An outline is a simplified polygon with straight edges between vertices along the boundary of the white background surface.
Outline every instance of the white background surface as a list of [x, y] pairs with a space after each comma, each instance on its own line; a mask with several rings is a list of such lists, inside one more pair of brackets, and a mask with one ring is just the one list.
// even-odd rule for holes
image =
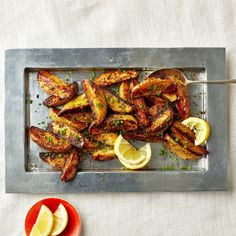
[[230, 188], [228, 192], [199, 192], [177, 193], [109, 193], [46, 195], [5, 194], [4, 178], [4, 120], [3, 116], [4, 102], [4, 50], [8, 48], [67, 47], [198, 47], [220, 46], [227, 48], [227, 71], [230, 78], [236, 78], [236, 1], [224, 0], [207, 1], [199, 0], [165, 0], [161, 1], [141, 0], [136, 1], [118, 0], [111, 1], [107, 0], [55, 1], [23, 0], [25, 1], [0, 0], [0, 112], [1, 116], [0, 125], [0, 145], [1, 149], [0, 158], [0, 236], [24, 235], [24, 218], [29, 207], [44, 197], [55, 196], [63, 198], [71, 202], [79, 211], [82, 218], [82, 235], [87, 236], [93, 235], [100, 236], [112, 235], [139, 236], [159, 235], [164, 236], [171, 235], [191, 236], [199, 235], [230, 236], [236, 235], [236, 176], [234, 172], [236, 168], [236, 134], [235, 118], [236, 100], [236, 87], [230, 85], [229, 92], [229, 133], [230, 137], [229, 150], [229, 184]]

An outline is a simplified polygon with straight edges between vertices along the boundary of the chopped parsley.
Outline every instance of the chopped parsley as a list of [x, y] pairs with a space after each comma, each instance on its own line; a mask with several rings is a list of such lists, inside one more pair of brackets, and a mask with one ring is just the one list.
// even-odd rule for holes
[[187, 171], [188, 170], [192, 170], [192, 166], [186, 166], [188, 165], [184, 166], [181, 166], [180, 169], [183, 170]]
[[88, 130], [85, 130], [83, 133], [84, 138], [85, 137], [89, 137], [89, 133]]
[[159, 153], [159, 155], [164, 156], [166, 156], [168, 153], [166, 149], [161, 149]]
[[59, 133], [62, 134], [66, 134], [67, 128], [61, 128], [60, 130], [59, 128]]
[[139, 108], [144, 108], [144, 106], [145, 105], [141, 104], [140, 103]]
[[33, 163], [31, 165], [32, 170], [33, 169], [37, 168], [37, 164]]
[[96, 72], [94, 70], [93, 73], [92, 71], [90, 75], [91, 79], [91, 80], [95, 80], [96, 78]]
[[47, 140], [48, 142], [52, 142], [52, 137], [48, 137]]
[[26, 103], [32, 104], [33, 102], [33, 100], [31, 99], [26, 99], [26, 101], [25, 99]]
[[121, 120], [115, 120], [111, 123], [114, 125], [119, 126], [117, 125], [122, 125], [123, 123], [123, 121]]
[[95, 104], [96, 107], [100, 108], [104, 107], [103, 106], [101, 103], [97, 102]]

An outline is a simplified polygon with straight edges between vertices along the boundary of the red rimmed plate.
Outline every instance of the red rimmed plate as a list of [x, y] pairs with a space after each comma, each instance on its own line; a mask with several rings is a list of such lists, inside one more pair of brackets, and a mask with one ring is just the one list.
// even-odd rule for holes
[[81, 222], [80, 217], [78, 213], [74, 207], [69, 203], [66, 201], [62, 199], [56, 198], [47, 198], [41, 200], [32, 206], [28, 212], [25, 219], [25, 232], [27, 236], [29, 236], [32, 228], [34, 224], [35, 223], [39, 212], [42, 205], [43, 204], [46, 206], [54, 213], [60, 203], [62, 203], [66, 209], [68, 214], [68, 223], [65, 230], [58, 236], [76, 236], [80, 235], [81, 227]]

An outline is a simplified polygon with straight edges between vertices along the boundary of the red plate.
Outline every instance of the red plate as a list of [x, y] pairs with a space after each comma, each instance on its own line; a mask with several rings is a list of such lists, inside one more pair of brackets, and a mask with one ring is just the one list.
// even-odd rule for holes
[[26, 217], [25, 220], [25, 231], [27, 236], [29, 236], [32, 228], [36, 221], [39, 212], [42, 205], [43, 204], [46, 206], [54, 213], [60, 203], [62, 203], [66, 209], [68, 214], [68, 223], [65, 230], [59, 235], [62, 236], [76, 236], [80, 235], [81, 228], [81, 224], [80, 217], [76, 210], [71, 204], [66, 201], [62, 199], [56, 198], [48, 198], [40, 201], [33, 205], [28, 212]]

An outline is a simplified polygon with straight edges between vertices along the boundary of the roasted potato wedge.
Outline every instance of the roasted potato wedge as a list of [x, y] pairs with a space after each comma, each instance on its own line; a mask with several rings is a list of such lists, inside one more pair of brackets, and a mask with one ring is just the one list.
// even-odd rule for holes
[[182, 159], [187, 160], [194, 160], [199, 159], [200, 156], [197, 155], [191, 152], [182, 146], [178, 143], [168, 134], [167, 133], [164, 137], [165, 140], [164, 145], [168, 150], [174, 154]]
[[48, 131], [40, 129], [34, 126], [31, 126], [29, 129], [29, 133], [31, 140], [37, 144], [39, 146], [46, 150], [54, 152], [66, 152], [72, 148], [72, 145], [68, 142], [63, 139], [58, 137], [54, 134]]
[[130, 81], [126, 81], [122, 82], [119, 88], [119, 96], [126, 101], [130, 103], [131, 103], [131, 94], [130, 85]]
[[157, 118], [158, 116], [167, 106], [164, 102], [163, 104], [159, 104], [153, 105], [153, 106], [149, 108], [149, 112], [150, 114], [153, 118]]
[[104, 133], [93, 135], [93, 139], [97, 141], [107, 145], [110, 146], [114, 146], [115, 141], [118, 136], [116, 133], [112, 132], [108, 132]]
[[137, 78], [139, 73], [133, 70], [128, 70], [123, 72], [119, 70], [114, 70], [116, 71], [110, 71], [103, 74], [102, 74], [95, 79], [94, 82], [95, 83], [100, 86], [106, 86], [111, 85], [132, 79]]
[[40, 154], [39, 152], [39, 157], [45, 162], [46, 162], [50, 165], [55, 168], [62, 169], [64, 166], [66, 162], [66, 159], [69, 157], [70, 153], [62, 153], [46, 152], [41, 152]]
[[103, 92], [105, 96], [106, 102], [109, 108], [115, 112], [122, 113], [131, 113], [133, 111], [133, 107], [126, 101], [107, 90], [105, 89], [103, 89]]
[[83, 143], [83, 137], [81, 133], [76, 129], [72, 127], [67, 124], [58, 122], [56, 121], [52, 121], [52, 122], [48, 124], [47, 130], [51, 131], [52, 132], [58, 136], [64, 139], [70, 143], [74, 146], [78, 147], [82, 147]]
[[99, 148], [100, 144], [98, 141], [95, 141], [89, 138], [84, 138], [83, 141], [83, 148], [88, 151], [92, 151]]
[[63, 116], [59, 116], [60, 110], [55, 108], [49, 108], [49, 116], [52, 121], [58, 121], [56, 122], [64, 123], [72, 127], [77, 129], [78, 130], [82, 130], [88, 127], [88, 123], [78, 121], [71, 115], [67, 114]]
[[[144, 98], [133, 98], [132, 101], [133, 105], [134, 104], [138, 121], [140, 126], [145, 127], [149, 124], [149, 114], [148, 109], [145, 102]], [[131, 90], [133, 90], [135, 86], [137, 86], [139, 83], [137, 79], [131, 81], [130, 86]]]
[[92, 112], [81, 111], [81, 112], [72, 113], [66, 114], [72, 116], [74, 120], [75, 119], [77, 121], [87, 123], [92, 123], [94, 119], [93, 116]]
[[185, 136], [177, 129], [175, 127], [171, 127], [171, 130], [173, 134], [175, 137], [175, 141], [181, 144], [182, 144], [182, 146], [192, 152], [198, 155], [204, 155], [208, 153], [208, 151], [204, 148], [201, 146], [195, 146], [194, 143]]
[[63, 108], [61, 110], [59, 115], [63, 115], [70, 112], [75, 112], [80, 111], [88, 107], [89, 107], [89, 102], [84, 93], [82, 94], [81, 94], [76, 97], [63, 106]]
[[44, 100], [43, 104], [48, 107], [55, 107], [66, 104], [68, 102], [77, 94], [78, 90], [78, 86], [77, 82], [74, 82], [70, 84], [69, 87], [71, 91], [70, 97], [69, 95], [67, 98], [61, 98], [58, 96], [52, 95], [46, 99]]
[[195, 138], [195, 135], [193, 131], [186, 126], [184, 125], [179, 121], [174, 121], [172, 124], [172, 126], [179, 130], [182, 133], [191, 141], [194, 142]]
[[190, 115], [190, 104], [188, 96], [188, 94], [186, 86], [185, 86], [175, 77], [170, 78], [174, 81], [177, 86], [177, 91], [176, 93], [178, 97], [178, 99], [176, 103], [176, 107], [179, 114], [182, 119], [183, 120], [189, 117]]
[[176, 92], [170, 92], [168, 93], [163, 93], [162, 96], [163, 97], [167, 99], [171, 102], [175, 102], [178, 98]]
[[83, 80], [82, 82], [82, 86], [84, 90], [86, 96], [89, 101], [90, 106], [94, 116], [94, 124], [99, 125], [105, 119], [107, 111], [107, 105], [105, 97], [102, 90], [96, 85], [95, 84], [88, 80]]
[[132, 116], [130, 115], [126, 115], [112, 114], [111, 116], [110, 114], [104, 122], [105, 124], [105, 129], [108, 131], [116, 131], [121, 130], [126, 131], [137, 130], [138, 128], [138, 123], [136, 119]]
[[92, 159], [100, 161], [104, 161], [109, 160], [116, 158], [116, 155], [114, 149], [111, 147], [105, 147], [105, 148], [93, 151], [91, 155]]
[[95, 135], [100, 134], [106, 132], [106, 127], [104, 125], [104, 121], [101, 125], [97, 126], [92, 124], [92, 126], [91, 124], [88, 130], [89, 134], [91, 135]]
[[146, 130], [146, 131], [153, 132], [157, 132], [162, 131], [168, 128], [170, 125], [173, 119], [174, 115], [173, 109], [172, 108], [168, 108], [162, 112], [150, 125]]
[[151, 102], [151, 106], [155, 105], [159, 104], [157, 105], [164, 104], [166, 103], [166, 100], [161, 97], [157, 96], [153, 96], [155, 95], [151, 96], [146, 96], [145, 98], [150, 104]]
[[179, 114], [182, 119], [183, 120], [189, 117], [190, 115], [190, 104], [187, 90], [186, 86], [182, 83], [182, 80], [184, 80], [183, 75], [181, 72], [175, 69], [163, 69], [155, 72], [148, 76], [151, 77], [157, 77], [166, 80], [172, 80], [176, 87], [176, 92], [178, 99], [176, 102], [176, 107]]
[[142, 141], [146, 142], [159, 143], [165, 141], [160, 136], [156, 135], [152, 134], [154, 135], [147, 133], [141, 133], [129, 132], [125, 132], [125, 133], [121, 135], [126, 139], [133, 139]]
[[37, 80], [42, 90], [51, 95], [57, 96], [63, 99], [63, 98], [67, 98], [71, 96], [71, 89], [69, 85], [58, 77], [46, 71], [40, 71], [37, 76]]
[[149, 113], [147, 107], [145, 103], [145, 100], [142, 98], [136, 98], [138, 99], [133, 99], [133, 103], [135, 107], [136, 111], [137, 118], [140, 126], [142, 127], [146, 127], [149, 123], [150, 119], [149, 121]]
[[64, 168], [63, 166], [61, 177], [60, 176], [61, 181], [63, 181], [67, 182], [73, 179], [76, 175], [78, 169], [79, 161], [78, 153], [76, 148], [74, 148], [67, 159], [66, 160]]
[[142, 82], [134, 87], [132, 91], [132, 98], [136, 98], [141, 97], [155, 95], [159, 96], [164, 92], [170, 92], [176, 89], [175, 88], [173, 81], [172, 83], [172, 80], [162, 80], [155, 78], [147, 78]]

